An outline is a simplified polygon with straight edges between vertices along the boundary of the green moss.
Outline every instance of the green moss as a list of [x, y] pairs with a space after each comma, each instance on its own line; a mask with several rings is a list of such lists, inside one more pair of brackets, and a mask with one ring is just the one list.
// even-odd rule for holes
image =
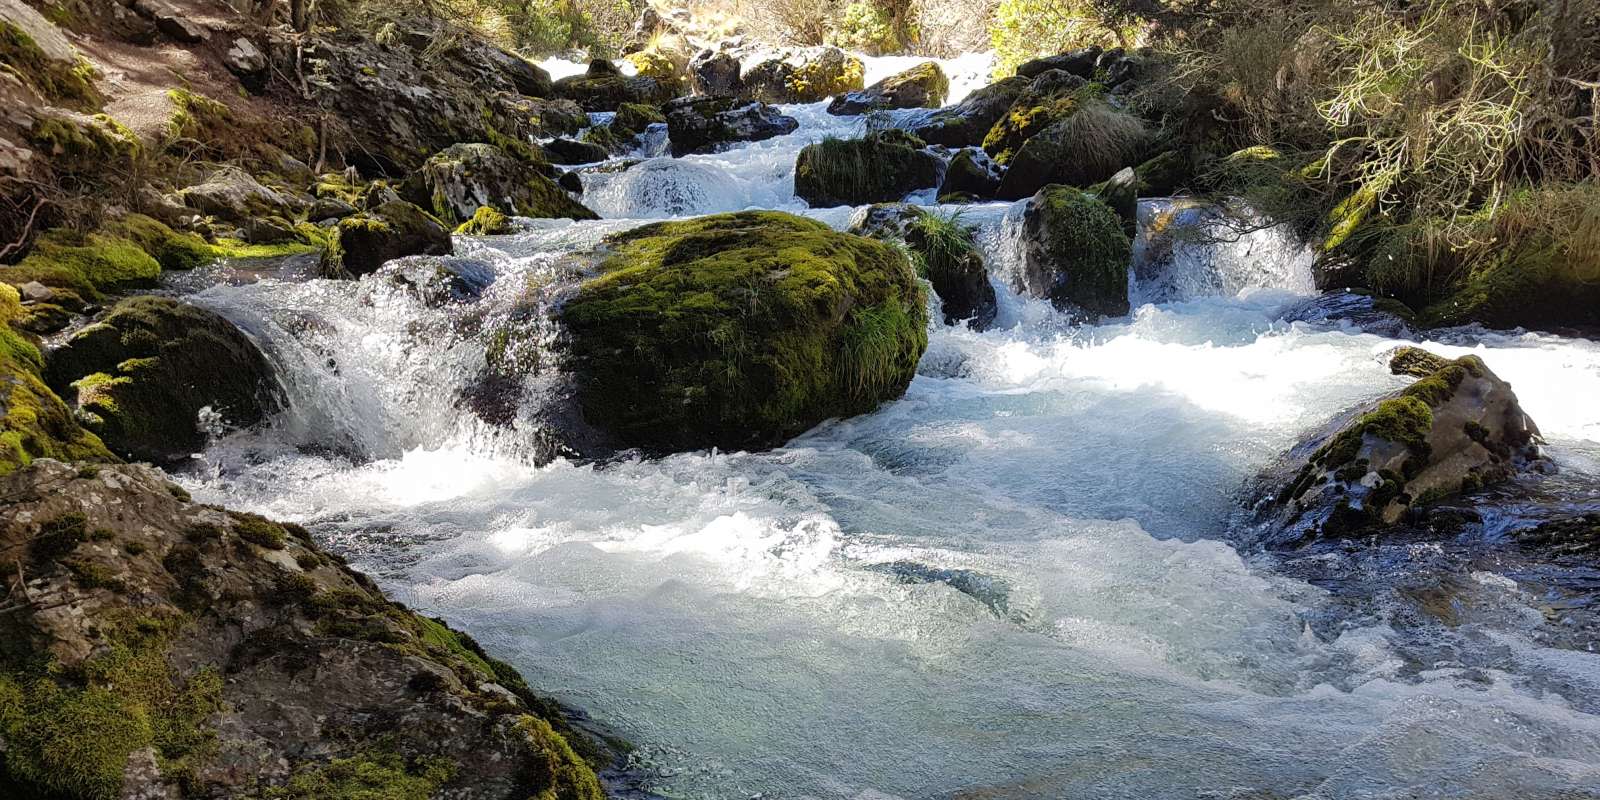
[[202, 142], [209, 142], [227, 135], [234, 119], [231, 110], [221, 102], [185, 89], [170, 89], [167, 95], [174, 109], [168, 120], [166, 134], [167, 140], [190, 139]]
[[439, 757], [426, 757], [408, 760], [394, 752], [368, 752], [350, 758], [338, 759], [297, 772], [285, 786], [269, 789], [264, 796], [273, 800], [429, 800], [456, 774], [456, 767], [450, 760]]
[[795, 166], [795, 192], [814, 207], [900, 201], [910, 191], [934, 186], [937, 182], [939, 167], [938, 159], [922, 151], [924, 143], [913, 135], [899, 130], [872, 132], [862, 139], [826, 139], [802, 149]]
[[440, 620], [416, 615], [414, 618], [418, 627], [418, 638], [423, 648], [436, 656], [442, 656], [445, 663], [450, 663], [451, 659], [458, 659], [466, 664], [484, 680], [495, 681], [497, 676], [490, 665], [475, 648], [467, 647], [465, 636], [452, 630]]
[[1419, 461], [1426, 462], [1432, 452], [1427, 440], [1433, 424], [1432, 409], [1427, 402], [1415, 396], [1404, 395], [1381, 402], [1373, 411], [1362, 416], [1338, 434], [1311, 457], [1312, 464], [1335, 470], [1354, 461], [1367, 435], [1404, 445]]
[[87, 118], [76, 117], [43, 116], [34, 121], [27, 134], [29, 143], [50, 160], [52, 168], [59, 173], [81, 177], [112, 170], [128, 170], [143, 154], [142, 144], [133, 132], [105, 114]]
[[648, 105], [633, 103], [624, 103], [618, 109], [610, 125], [614, 132], [627, 136], [632, 136], [642, 133], [652, 124], [665, 122], [665, 118], [658, 108]]
[[603, 276], [585, 284], [559, 314], [573, 335], [572, 354], [578, 362], [579, 394], [587, 416], [631, 445], [654, 449], [769, 446], [830, 417], [860, 414], [904, 390], [926, 345], [924, 296], [902, 252], [879, 242], [835, 232], [820, 223], [778, 212], [742, 212], [646, 226], [612, 237], [613, 254], [601, 265]]
[[281, 526], [259, 515], [237, 512], [232, 512], [234, 532], [242, 539], [267, 549], [278, 550], [283, 549], [287, 542], [287, 534]]
[[218, 250], [193, 233], [178, 233], [161, 222], [142, 214], [131, 214], [111, 222], [101, 229], [107, 233], [135, 242], [158, 262], [162, 269], [184, 271], [194, 269], [209, 263], [217, 257]]
[[294, 241], [271, 244], [250, 244], [238, 239], [223, 238], [218, 240], [214, 248], [217, 258], [240, 259], [260, 259], [279, 258], [316, 252], [329, 245], [302, 241]]
[[177, 775], [195, 760], [208, 758], [214, 745], [214, 733], [205, 720], [221, 708], [221, 677], [213, 670], [203, 669], [181, 680], [165, 658], [170, 640], [181, 628], [182, 620], [149, 618], [111, 626], [99, 651], [70, 671], [55, 665], [14, 666], [0, 672], [0, 737], [8, 743], [3, 768], [10, 781], [28, 789], [71, 800], [110, 800], [120, 796], [123, 770], [129, 756], [136, 750], [154, 746], [164, 773]]
[[1067, 186], [1049, 185], [1036, 194], [1030, 213], [1038, 214], [1044, 223], [1045, 252], [1055, 264], [1069, 265], [1067, 282], [1050, 288], [1050, 299], [1058, 305], [1075, 305], [1093, 314], [1118, 315], [1128, 313], [1128, 271], [1131, 260], [1131, 243], [1121, 220], [1113, 209], [1088, 193]]
[[459, 235], [480, 236], [499, 235], [512, 232], [514, 228], [506, 216], [493, 208], [488, 206], [480, 206], [471, 219], [463, 223], [455, 229], [454, 234]]
[[536, 783], [545, 787], [533, 800], [603, 800], [605, 796], [593, 771], [578, 755], [564, 737], [553, 729], [548, 721], [535, 716], [525, 715], [516, 723], [516, 730], [526, 737], [531, 749], [530, 768]]
[[0, 20], [0, 71], [10, 73], [46, 99], [81, 109], [96, 107], [102, 102], [101, 96], [94, 86], [95, 69], [81, 58], [71, 65], [50, 59], [30, 36], [20, 28], [6, 21]]
[[1067, 92], [1042, 95], [1031, 90], [1025, 92], [991, 128], [985, 136], [981, 146], [997, 163], [1008, 165], [1026, 141], [1056, 122], [1071, 116], [1087, 103], [1103, 97], [1104, 89], [1097, 84], [1090, 84]]
[[84, 235], [63, 229], [54, 229], [40, 236], [28, 257], [6, 271], [5, 279], [15, 285], [36, 280], [48, 286], [68, 288], [86, 297], [99, 298], [105, 293], [124, 289], [153, 287], [161, 272], [161, 264], [136, 242], [109, 232], [98, 232]]
[[44, 384], [40, 372], [43, 362], [38, 348], [11, 327], [24, 313], [17, 290], [9, 284], [0, 284], [0, 410], [0, 475], [7, 474], [40, 458], [50, 458], [67, 462], [83, 460], [115, 461], [98, 437], [81, 427], [62, 400]]

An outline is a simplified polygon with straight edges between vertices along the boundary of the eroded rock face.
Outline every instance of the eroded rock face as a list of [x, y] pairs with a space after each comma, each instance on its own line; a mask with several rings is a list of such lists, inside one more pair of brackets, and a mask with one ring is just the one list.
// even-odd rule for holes
[[7, 749], [0, 784], [24, 797], [348, 797], [444, 797], [491, 800], [513, 797], [603, 798], [592, 764], [609, 763], [610, 755], [574, 728], [560, 707], [533, 693], [511, 667], [492, 659], [470, 638], [386, 600], [371, 581], [316, 546], [304, 529], [200, 504], [154, 469], [141, 466], [74, 466], [42, 460], [0, 481], [0, 547], [26, 561], [31, 601], [0, 617], [0, 736]]
[[1413, 347], [1401, 347], [1390, 360], [1392, 372], [1421, 377], [1406, 388], [1339, 420], [1293, 449], [1262, 481], [1266, 494], [1256, 508], [1274, 543], [1291, 543], [1308, 539], [1349, 535], [1398, 523], [1411, 509], [1506, 480], [1538, 459], [1538, 430], [1519, 405], [1515, 393], [1475, 355], [1449, 360]]
[[675, 156], [713, 151], [726, 143], [760, 141], [791, 133], [798, 128], [798, 121], [773, 107], [759, 102], [744, 103], [729, 97], [690, 97], [675, 100], [664, 106], [672, 150]]
[[1073, 309], [1095, 316], [1115, 316], [1128, 314], [1128, 273], [1131, 260], [1131, 243], [1115, 210], [1092, 196], [1071, 187], [1053, 185], [1043, 188], [1029, 200], [1024, 210], [1022, 257], [1017, 289], [1035, 297], [1047, 298], [1060, 309]]
[[942, 105], [949, 89], [948, 79], [936, 62], [926, 62], [884, 79], [862, 90], [850, 92], [836, 98], [828, 106], [828, 113], [836, 115], [857, 115], [876, 110], [911, 108], [937, 108]]
[[213, 426], [246, 427], [259, 423], [281, 403], [268, 362], [252, 340], [215, 312], [166, 297], [140, 296], [121, 301], [100, 321], [79, 331], [49, 356], [44, 376], [51, 387], [74, 407], [77, 417], [121, 458], [165, 464], [180, 461], [205, 448], [208, 430], [202, 423], [202, 409], [209, 409]]
[[668, 452], [716, 447], [729, 450], [773, 447], [829, 418], [854, 416], [902, 395], [927, 344], [925, 297], [908, 261], [899, 251], [879, 241], [837, 232], [816, 221], [778, 212], [741, 212], [649, 225], [610, 237], [598, 276], [581, 285], [557, 312], [569, 335], [565, 350], [585, 422], [609, 434], [618, 446]]

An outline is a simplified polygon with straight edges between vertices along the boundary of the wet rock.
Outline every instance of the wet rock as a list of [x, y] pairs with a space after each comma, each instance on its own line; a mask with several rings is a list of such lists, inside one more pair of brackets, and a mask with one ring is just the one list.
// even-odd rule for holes
[[380, 798], [446, 797], [474, 800], [526, 797], [601, 800], [603, 794], [591, 763], [610, 764], [611, 752], [575, 729], [556, 703], [534, 693], [512, 668], [490, 657], [474, 640], [384, 598], [373, 582], [317, 546], [302, 527], [197, 503], [156, 469], [133, 465], [81, 467], [43, 460], [0, 480], [0, 547], [27, 557], [30, 593], [49, 602], [25, 602], [0, 619], [0, 637], [16, 646], [0, 659], [0, 695], [9, 699], [1, 721], [7, 752], [0, 778], [14, 797], [148, 798], [285, 796], [331, 798], [349, 793]]
[[942, 105], [948, 92], [948, 79], [936, 62], [927, 62], [884, 79], [862, 90], [850, 92], [833, 100], [828, 107], [828, 113], [836, 115], [857, 115], [880, 109], [937, 108]]
[[538, 218], [596, 219], [596, 215], [571, 197], [548, 175], [550, 167], [518, 158], [493, 145], [473, 143], [453, 145], [432, 157], [418, 174], [406, 193], [414, 200], [427, 199], [435, 216], [452, 226], [470, 219], [480, 206], [489, 206], [504, 214]]
[[447, 255], [454, 250], [448, 228], [436, 218], [414, 204], [403, 201], [391, 201], [343, 219], [335, 226], [328, 249], [323, 253], [318, 269], [320, 276], [332, 278], [355, 278], [375, 272], [388, 261], [408, 255]]
[[1539, 459], [1537, 427], [1522, 410], [1513, 390], [1474, 355], [1448, 361], [1404, 346], [1390, 361], [1396, 374], [1416, 374], [1432, 367], [1432, 371], [1406, 388], [1340, 418], [1290, 451], [1283, 463], [1269, 471], [1260, 483], [1264, 497], [1256, 504], [1257, 516], [1272, 543], [1287, 544], [1307, 539], [1345, 536], [1393, 525], [1410, 512], [1456, 494], [1477, 490], [1506, 480]]
[[1588, 556], [1600, 552], [1600, 513], [1587, 513], [1543, 522], [1533, 528], [1517, 532], [1516, 538], [1522, 545], [1555, 555], [1567, 555]]
[[924, 142], [901, 130], [872, 132], [860, 140], [827, 140], [805, 147], [798, 156], [795, 173], [795, 194], [814, 207], [890, 202], [902, 200], [908, 193], [937, 185], [942, 164], [939, 158], [923, 149]]
[[1029, 200], [1023, 211], [1023, 244], [1018, 290], [1032, 296], [1049, 299], [1058, 308], [1079, 310], [1093, 316], [1122, 316], [1130, 311], [1127, 292], [1131, 244], [1115, 211], [1092, 196], [1070, 187], [1054, 185], [1043, 188]]
[[248, 427], [259, 423], [280, 404], [269, 365], [257, 346], [234, 325], [212, 311], [165, 297], [141, 296], [120, 301], [103, 319], [77, 332], [48, 358], [45, 374], [48, 385], [74, 407], [76, 415], [116, 453], [127, 459], [165, 464], [180, 461], [205, 448], [208, 426], [200, 419], [205, 408], [230, 427]]
[[1016, 75], [1031, 78], [1052, 70], [1059, 70], [1087, 80], [1093, 77], [1097, 63], [1103, 52], [1101, 48], [1091, 46], [1052, 56], [1035, 59], [1019, 65], [1016, 70]]
[[1095, 186], [1091, 191], [1100, 201], [1111, 207], [1122, 221], [1125, 233], [1132, 239], [1137, 234], [1138, 216], [1138, 183], [1132, 168], [1124, 168], [1109, 179]]
[[989, 85], [974, 92], [958, 104], [935, 111], [924, 120], [912, 124], [908, 129], [930, 144], [959, 147], [981, 144], [987, 134], [1029, 86], [1029, 79], [1014, 76]]
[[1082, 187], [1105, 181], [1121, 170], [1138, 162], [1146, 147], [1147, 133], [1143, 123], [1137, 118], [1097, 100], [1080, 100], [1075, 108], [1026, 141], [1009, 164], [997, 193], [998, 198], [1014, 200], [1029, 196], [1045, 185], [1055, 183]]
[[1325, 325], [1364, 332], [1397, 339], [1408, 339], [1416, 337], [1412, 327], [1414, 313], [1399, 301], [1377, 297], [1369, 293], [1343, 290], [1336, 290], [1293, 304], [1281, 313], [1281, 318], [1288, 322], [1304, 322], [1316, 325]]
[[741, 64], [737, 56], [724, 50], [704, 49], [690, 61], [689, 70], [693, 87], [697, 93], [718, 96], [730, 96], [735, 97], [743, 95], [743, 85], [740, 78]]
[[869, 206], [856, 211], [847, 230], [852, 234], [904, 243], [920, 273], [926, 277], [939, 298], [945, 325], [955, 325], [963, 321], [974, 330], [986, 330], [992, 325], [997, 313], [997, 299], [982, 255], [973, 237], [973, 230], [961, 223], [959, 215], [944, 216], [904, 203], [888, 203]]
[[542, 148], [552, 164], [569, 165], [593, 163], [606, 160], [610, 154], [607, 147], [590, 142], [561, 138], [545, 143]]
[[773, 447], [826, 419], [861, 414], [904, 392], [926, 345], [925, 299], [909, 263], [899, 251], [881, 242], [837, 232], [812, 220], [778, 212], [743, 212], [649, 225], [610, 237], [602, 278], [586, 282], [561, 307], [558, 318], [570, 334], [566, 353], [585, 421], [609, 434], [619, 446], [666, 452], [716, 447], [727, 450]]
[[741, 73], [739, 97], [767, 103], [810, 103], [863, 89], [864, 64], [859, 59], [835, 47], [827, 46], [788, 51], [755, 64]]
[[744, 103], [729, 97], [690, 97], [673, 100], [664, 107], [673, 155], [678, 156], [694, 153], [711, 152], [726, 144], [738, 142], [760, 141], [791, 133], [799, 127], [798, 121], [763, 103]]
[[654, 106], [630, 103], [620, 106], [609, 126], [619, 135], [633, 136], [643, 133], [653, 124], [667, 122], [663, 111]]

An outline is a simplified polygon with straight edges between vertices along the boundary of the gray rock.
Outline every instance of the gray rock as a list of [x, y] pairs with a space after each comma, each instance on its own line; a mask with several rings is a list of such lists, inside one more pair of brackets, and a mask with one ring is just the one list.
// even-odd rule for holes
[[492, 144], [473, 143], [454, 145], [435, 155], [407, 185], [408, 199], [430, 203], [432, 212], [452, 226], [470, 219], [480, 206], [489, 206], [507, 215], [542, 218], [596, 219], [597, 215], [567, 194], [550, 176], [552, 167], [522, 161]]
[[1013, 76], [989, 85], [972, 93], [960, 103], [933, 112], [924, 119], [909, 126], [910, 130], [929, 143], [951, 147], [979, 146], [987, 133], [1029, 86], [1028, 79]]
[[798, 128], [798, 121], [763, 103], [743, 103], [728, 97], [689, 97], [672, 101], [664, 107], [672, 151], [675, 156], [712, 151], [725, 144], [736, 142], [760, 141], [791, 133]]
[[224, 66], [237, 77], [251, 92], [260, 92], [265, 86], [268, 75], [269, 59], [249, 38], [240, 37], [235, 39], [223, 56]]
[[182, 11], [164, 0], [133, 0], [132, 9], [140, 15], [152, 21], [161, 33], [179, 42], [192, 44], [202, 42], [209, 38], [210, 32], [205, 26], [191, 19]]
[[688, 68], [694, 90], [700, 94], [735, 97], [743, 95], [743, 85], [740, 77], [741, 65], [738, 57], [724, 50], [704, 49], [691, 59]]
[[828, 113], [836, 115], [856, 115], [879, 109], [936, 108], [941, 107], [948, 92], [948, 79], [936, 62], [929, 61], [913, 67], [882, 80], [862, 90], [850, 92], [836, 98], [827, 108]]
[[178, 194], [186, 205], [203, 213], [234, 222], [243, 222], [254, 217], [274, 215], [292, 217], [303, 207], [301, 202], [293, 196], [263, 186], [251, 175], [236, 167], [224, 166], [213, 173], [202, 183], [184, 189]]

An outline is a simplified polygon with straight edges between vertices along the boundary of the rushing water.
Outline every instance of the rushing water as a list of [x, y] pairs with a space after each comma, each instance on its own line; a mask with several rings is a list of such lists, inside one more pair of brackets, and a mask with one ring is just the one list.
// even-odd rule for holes
[[[1383, 367], [1394, 340], [1334, 325], [1283, 322], [1282, 313], [1312, 293], [1308, 258], [1274, 231], [1140, 257], [1131, 316], [1082, 327], [1004, 288], [1015, 258], [1016, 208], [996, 203], [968, 209], [1002, 298], [998, 330], [938, 326], [907, 396], [861, 418], [827, 423], [771, 453], [699, 453], [602, 465], [529, 464], [525, 416], [509, 431], [488, 426], [460, 407], [459, 393], [482, 365], [483, 342], [460, 324], [461, 308], [430, 308], [393, 276], [441, 260], [413, 259], [358, 282], [242, 279], [205, 289], [194, 298], [240, 322], [267, 345], [283, 372], [293, 407], [266, 429], [219, 440], [182, 479], [201, 498], [304, 522], [403, 600], [463, 627], [543, 689], [590, 712], [639, 746], [633, 760], [649, 789], [681, 798], [1565, 798], [1600, 797], [1600, 655], [1575, 648], [1544, 584], [1502, 561], [1441, 560], [1441, 543], [1401, 545], [1371, 563], [1334, 552], [1291, 564], [1232, 546], [1240, 487], [1306, 432], [1344, 409], [1405, 384]], [[494, 281], [474, 307], [498, 313], [559, 255], [651, 218], [759, 207], [794, 209], [843, 228], [851, 209], [805, 210], [791, 190], [793, 157], [806, 141], [861, 131], [862, 120], [827, 117], [819, 105], [790, 109], [803, 122], [796, 134], [711, 156], [651, 160], [624, 172], [587, 174], [585, 199], [608, 219], [596, 222], [536, 221], [514, 236], [462, 241], [450, 263]], [[1427, 346], [1445, 353], [1476, 352], [1511, 382], [1547, 437], [1564, 481], [1587, 487], [1600, 470], [1600, 344], [1545, 335], [1457, 331]], [[1439, 565], [1449, 614], [1428, 617], [1408, 593], [1424, 564]]]

